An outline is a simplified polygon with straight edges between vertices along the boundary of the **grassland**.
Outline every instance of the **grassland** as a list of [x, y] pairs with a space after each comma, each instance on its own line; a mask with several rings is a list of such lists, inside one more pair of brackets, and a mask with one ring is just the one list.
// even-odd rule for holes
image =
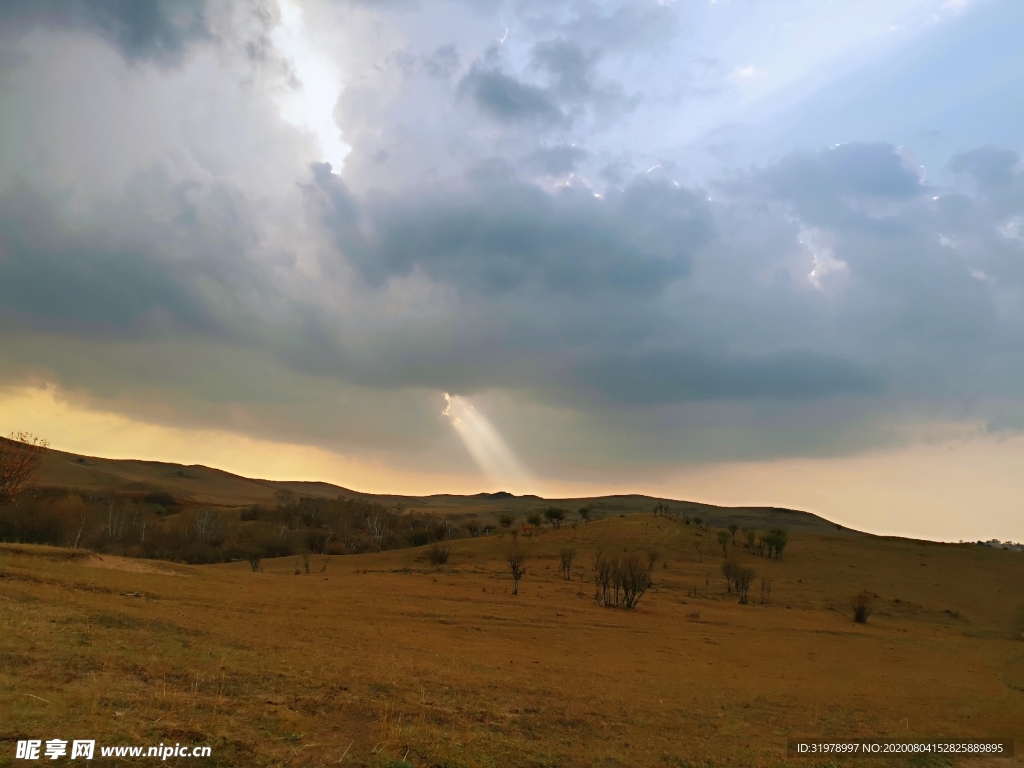
[[[413, 766], [707, 766], [844, 765], [843, 761], [786, 760], [788, 736], [994, 737], [1024, 739], [1024, 556], [986, 548], [842, 534], [794, 534], [781, 561], [738, 552], [739, 559], [773, 582], [771, 600], [762, 605], [756, 580], [749, 605], [739, 605], [721, 577], [722, 551], [710, 534], [667, 518], [636, 514], [541, 533], [514, 543], [528, 555], [528, 573], [515, 597], [502, 558], [514, 544], [511, 535], [456, 540], [448, 564], [431, 568], [425, 548], [340, 557], [312, 556], [308, 574], [299, 557], [264, 560], [262, 573], [243, 563], [195, 567], [22, 545], [0, 545], [0, 765], [11, 764], [17, 738], [95, 738], [106, 744], [202, 743], [214, 748], [208, 765], [389, 765], [403, 757]], [[598, 548], [606, 553], [658, 551], [654, 584], [634, 612], [600, 607], [594, 601], [589, 567]], [[867, 625], [852, 622], [848, 599], [863, 590], [879, 596]], [[569, 582], [558, 571], [558, 552], [569, 545], [578, 551]]]

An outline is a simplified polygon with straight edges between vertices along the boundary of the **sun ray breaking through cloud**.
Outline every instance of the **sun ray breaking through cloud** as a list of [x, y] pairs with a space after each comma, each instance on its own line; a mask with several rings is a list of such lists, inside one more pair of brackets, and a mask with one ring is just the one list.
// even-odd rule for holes
[[446, 392], [444, 396], [447, 404], [442, 414], [447, 417], [473, 459], [489, 479], [502, 485], [502, 490], [532, 490], [533, 479], [525, 466], [508, 445], [492, 423], [465, 398], [460, 396], [453, 396]]

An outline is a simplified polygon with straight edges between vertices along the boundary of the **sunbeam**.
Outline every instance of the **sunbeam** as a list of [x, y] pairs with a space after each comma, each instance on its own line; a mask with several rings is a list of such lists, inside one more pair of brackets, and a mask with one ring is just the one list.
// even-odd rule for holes
[[443, 415], [449, 418], [455, 430], [473, 459], [490, 480], [503, 484], [508, 489], [523, 490], [533, 482], [529, 472], [488, 419], [478, 411], [467, 399], [460, 396], [453, 396], [446, 392], [444, 396], [446, 401], [446, 406]]

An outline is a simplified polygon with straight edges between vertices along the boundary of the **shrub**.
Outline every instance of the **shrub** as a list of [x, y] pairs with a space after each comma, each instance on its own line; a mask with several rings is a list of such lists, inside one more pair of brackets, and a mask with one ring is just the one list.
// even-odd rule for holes
[[438, 543], [431, 547], [428, 554], [429, 554], [430, 563], [435, 566], [441, 565], [447, 563], [451, 552], [451, 546]]
[[531, 513], [527, 518], [527, 522], [535, 527], [539, 527], [542, 523], [542, 516], [538, 513]]
[[851, 606], [853, 610], [854, 617], [854, 621], [858, 623], [866, 623], [868, 618], [873, 611], [873, 596], [865, 592], [854, 596], [851, 600]]
[[324, 554], [328, 543], [328, 534], [320, 530], [311, 530], [306, 533], [305, 542], [311, 553], [316, 554]]
[[249, 563], [253, 572], [259, 571], [263, 557], [263, 553], [262, 548], [254, 547], [248, 550], [245, 555], [246, 559]]
[[589, 506], [579, 508], [578, 513], [579, 517], [587, 524], [589, 524], [591, 518], [592, 510]]
[[260, 519], [263, 510], [256, 504], [241, 511], [240, 518], [243, 521], [254, 521]]
[[410, 545], [414, 547], [418, 547], [426, 545], [431, 541], [432, 537], [428, 531], [421, 529], [414, 529], [409, 531], [406, 538]]
[[499, 523], [501, 527], [505, 529], [509, 529], [512, 525], [516, 519], [514, 515], [508, 514], [503, 514], [499, 516]]
[[144, 503], [165, 507], [174, 506], [176, 502], [172, 495], [164, 491], [147, 493], [143, 498]]
[[647, 555], [648, 564], [650, 569], [653, 570], [655, 564], [658, 560], [661, 554], [655, 549], [652, 548], [648, 550]]

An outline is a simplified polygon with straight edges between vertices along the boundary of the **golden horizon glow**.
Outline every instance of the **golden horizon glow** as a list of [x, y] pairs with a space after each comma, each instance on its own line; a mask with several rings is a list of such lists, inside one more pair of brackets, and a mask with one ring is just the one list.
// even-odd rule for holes
[[53, 387], [23, 387], [0, 390], [0, 431], [26, 430], [49, 440], [54, 449], [105, 458], [154, 460], [210, 466], [250, 478], [325, 481], [363, 492], [420, 496], [438, 493], [474, 494], [483, 491], [508, 490], [559, 499], [636, 493], [729, 506], [779, 506], [812, 512], [847, 527], [882, 534], [939, 540], [1024, 539], [1024, 519], [1021, 515], [1019, 468], [1024, 460], [1024, 437], [1000, 438], [982, 435], [830, 459], [796, 459], [655, 467], [645, 472], [610, 479], [606, 471], [581, 479], [535, 478], [521, 487], [499, 487], [482, 475], [408, 471], [359, 456], [342, 454], [312, 446], [259, 439], [223, 430], [191, 429], [154, 424], [74, 404]]

